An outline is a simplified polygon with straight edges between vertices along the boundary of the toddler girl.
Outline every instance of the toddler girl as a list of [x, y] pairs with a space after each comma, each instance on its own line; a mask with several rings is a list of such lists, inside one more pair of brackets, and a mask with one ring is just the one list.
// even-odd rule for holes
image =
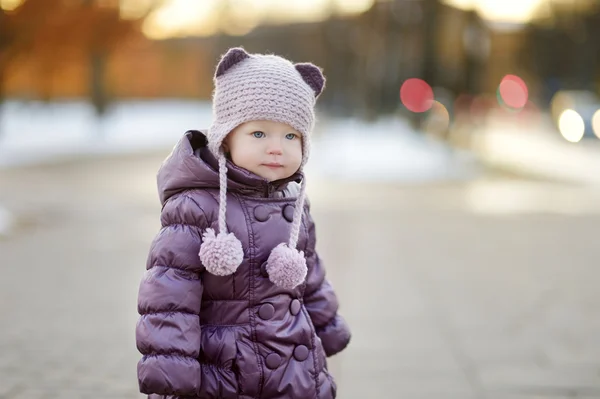
[[152, 243], [145, 273], [139, 289], [138, 310], [141, 316], [136, 327], [137, 348], [144, 355], [137, 365], [140, 391], [152, 398], [251, 399], [330, 399], [336, 397], [336, 386], [326, 367], [326, 358], [344, 349], [350, 341], [350, 332], [344, 320], [338, 313], [338, 301], [315, 249], [315, 228], [305, 196], [306, 184], [301, 170], [309, 158], [311, 133], [314, 123], [314, 105], [326, 82], [319, 68], [309, 63], [294, 64], [276, 55], [249, 54], [241, 48], [232, 48], [220, 59], [214, 78], [213, 123], [206, 132], [187, 131], [161, 166], [157, 176], [159, 193], [162, 204], [161, 229]]

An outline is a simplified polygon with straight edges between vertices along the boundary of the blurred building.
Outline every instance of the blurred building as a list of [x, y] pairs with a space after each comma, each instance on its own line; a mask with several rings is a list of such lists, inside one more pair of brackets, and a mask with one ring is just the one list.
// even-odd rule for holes
[[[353, 16], [333, 16], [318, 22], [259, 26], [242, 36], [219, 35], [162, 40], [152, 40], [141, 35], [126, 35], [107, 51], [100, 81], [110, 99], [137, 99], [170, 98], [209, 99], [212, 88], [212, 73], [219, 56], [230, 46], [244, 46], [249, 52], [274, 52], [299, 61], [311, 61], [325, 68], [328, 88], [321, 99], [321, 105], [334, 113], [371, 118], [383, 113], [395, 112], [399, 107], [399, 88], [406, 78], [421, 77], [434, 87], [443, 87], [455, 95], [462, 93], [494, 93], [501, 78], [508, 73], [518, 74], [527, 82], [532, 95], [546, 99], [559, 87], [596, 87], [598, 80], [598, 55], [600, 48], [600, 8], [596, 2], [584, 0], [552, 1], [552, 13], [536, 20], [526, 28], [494, 25], [482, 19], [475, 11], [457, 9], [435, 0], [389, 0], [376, 2], [367, 12]], [[47, 46], [36, 46], [25, 54], [11, 60], [7, 68], [5, 88], [8, 97], [31, 99], [68, 99], [89, 97], [95, 70], [88, 53], [81, 51], [64, 51], [49, 64]]]

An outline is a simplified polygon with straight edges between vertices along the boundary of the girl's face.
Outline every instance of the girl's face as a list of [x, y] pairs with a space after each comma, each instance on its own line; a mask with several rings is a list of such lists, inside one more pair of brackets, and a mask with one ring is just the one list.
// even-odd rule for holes
[[302, 135], [287, 124], [270, 121], [250, 121], [242, 124], [235, 128], [226, 138], [223, 144], [225, 151], [229, 152], [232, 162], [238, 166], [248, 170], [259, 176], [271, 181], [287, 178], [297, 172], [301, 164], [302, 158]]

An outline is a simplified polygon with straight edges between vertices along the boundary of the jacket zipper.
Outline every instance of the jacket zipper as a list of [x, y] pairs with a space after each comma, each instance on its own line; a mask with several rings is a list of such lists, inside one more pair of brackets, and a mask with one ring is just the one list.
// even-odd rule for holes
[[269, 198], [271, 194], [274, 190], [273, 191], [273, 187], [271, 183], [266, 183], [264, 192], [265, 198]]

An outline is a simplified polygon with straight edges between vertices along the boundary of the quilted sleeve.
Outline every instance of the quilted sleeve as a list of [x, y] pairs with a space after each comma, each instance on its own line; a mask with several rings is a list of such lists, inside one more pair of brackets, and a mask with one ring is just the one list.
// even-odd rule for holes
[[201, 242], [201, 233], [208, 224], [204, 213], [196, 201], [184, 194], [179, 194], [168, 201], [163, 208], [161, 215], [161, 229], [152, 242], [147, 261], [146, 270], [139, 286], [138, 303], [139, 318], [136, 327], [136, 342], [138, 350], [143, 355], [137, 366], [137, 373], [140, 392], [147, 394], [174, 395], [195, 395], [200, 387], [201, 369], [197, 358], [199, 354], [201, 329], [199, 319], [203, 287], [200, 275], [203, 269], [198, 254]]

